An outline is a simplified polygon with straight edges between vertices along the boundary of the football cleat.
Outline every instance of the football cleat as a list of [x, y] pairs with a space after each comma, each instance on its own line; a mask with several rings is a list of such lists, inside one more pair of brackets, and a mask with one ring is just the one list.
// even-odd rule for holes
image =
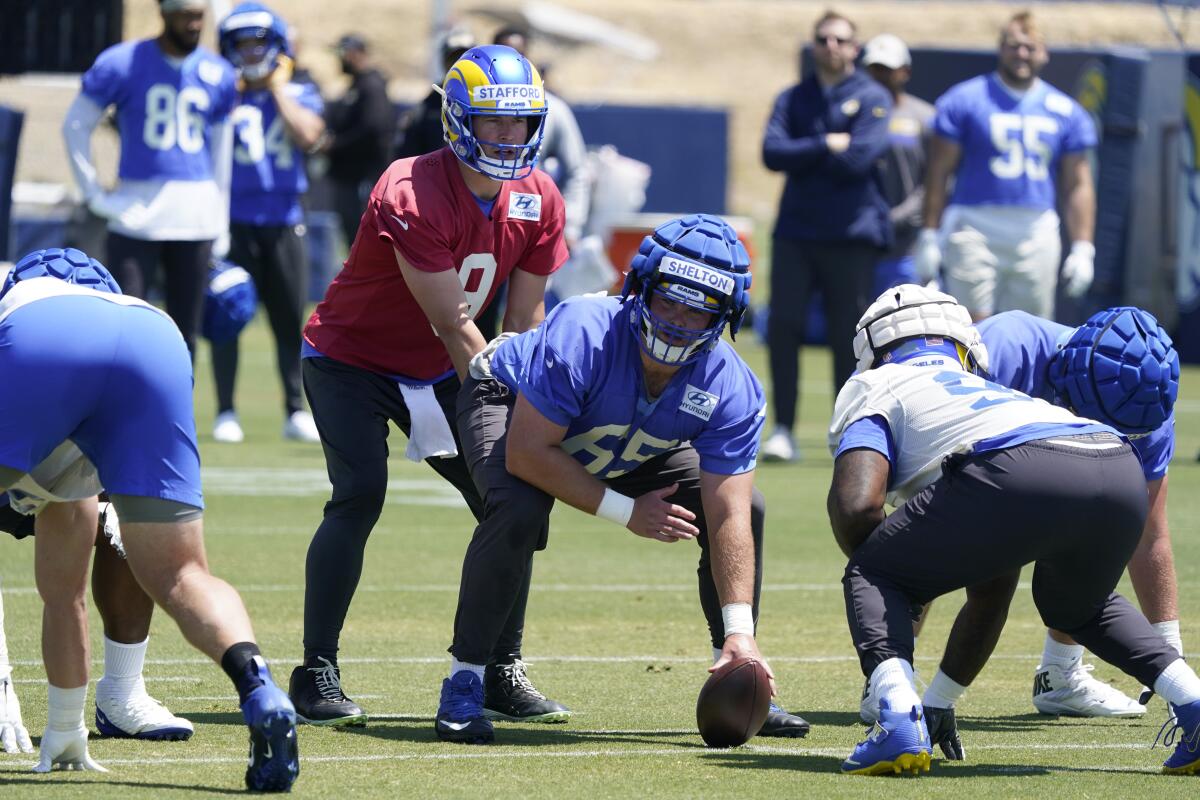
[[1155, 694], [1153, 688], [1143, 686], [1139, 692], [1138, 703], [1144, 706], [1148, 704]]
[[930, 738], [932, 744], [938, 745], [947, 760], [965, 760], [965, 751], [957, 727], [954, 708], [938, 708], [924, 705], [923, 709]]
[[525, 663], [518, 659], [512, 663], [488, 665], [485, 669], [483, 715], [490, 720], [517, 722], [556, 723], [567, 722], [572, 712], [560, 703], [549, 699], [532, 685], [528, 677]]
[[140, 677], [134, 690], [123, 698], [116, 697], [108, 689], [105, 678], [101, 678], [96, 685], [95, 719], [96, 727], [100, 735], [110, 737], [165, 741], [185, 741], [194, 734], [193, 726], [188, 720], [175, 716], [159, 701], [148, 694]]
[[1171, 715], [1160, 731], [1155, 743], [1162, 739], [1164, 746], [1169, 746], [1178, 738], [1174, 751], [1163, 765], [1163, 772], [1169, 774], [1194, 774], [1200, 771], [1200, 700], [1181, 706], [1170, 704]]
[[917, 705], [907, 711], [892, 711], [885, 700], [881, 700], [880, 719], [869, 731], [866, 740], [859, 743], [841, 767], [843, 774], [872, 775], [901, 774], [906, 772], [915, 775], [929, 771], [931, 760], [931, 747], [929, 735], [921, 706]]
[[800, 716], [788, 712], [772, 701], [765, 721], [756, 736], [783, 738], [801, 738], [807, 735], [811, 728], [810, 724]]
[[364, 726], [368, 719], [366, 713], [343, 693], [340, 680], [340, 671], [337, 665], [328, 659], [318, 656], [313, 660], [295, 668], [290, 676], [289, 695], [295, 706], [298, 719], [304, 723], [321, 726]]
[[1114, 687], [1092, 677], [1093, 666], [1078, 660], [1069, 668], [1064, 669], [1056, 665], [1038, 665], [1033, 685], [1033, 704], [1040, 713], [1061, 716], [1094, 717], [1137, 717], [1145, 714], [1146, 708], [1133, 700]]
[[764, 462], [791, 462], [797, 460], [797, 454], [791, 433], [785, 428], [777, 426], [772, 433], [761, 446], [760, 451]]
[[213, 428], [213, 440], [221, 443], [240, 443], [244, 441], [244, 433], [239, 421], [238, 415], [233, 411], [226, 411], [221, 413], [215, 418]]
[[292, 412], [284, 422], [283, 435], [285, 439], [304, 442], [320, 442], [319, 434], [311, 413], [303, 410]]
[[484, 716], [483, 699], [483, 684], [475, 673], [468, 670], [462, 670], [443, 680], [438, 711], [435, 721], [435, 728], [438, 738], [444, 741], [468, 744], [486, 744], [494, 741], [494, 730], [491, 722]]
[[248, 765], [245, 777], [246, 787], [252, 791], [271, 792], [288, 792], [299, 774], [298, 744], [296, 730], [297, 716], [291, 700], [271, 679], [264, 662], [259, 674], [264, 683], [252, 691], [242, 705], [242, 712], [250, 734], [250, 745]]

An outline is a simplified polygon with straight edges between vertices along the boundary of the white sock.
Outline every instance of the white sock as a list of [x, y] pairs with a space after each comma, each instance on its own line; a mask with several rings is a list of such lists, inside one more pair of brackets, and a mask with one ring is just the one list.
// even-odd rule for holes
[[870, 687], [882, 701], [886, 700], [890, 710], [907, 712], [920, 703], [920, 698], [915, 690], [912, 665], [900, 658], [891, 658], [878, 665], [870, 676]]
[[127, 644], [114, 641], [104, 636], [105, 666], [104, 674], [96, 689], [106, 697], [124, 700], [144, 686], [142, 679], [142, 672], [149, 638], [139, 643]]
[[1179, 620], [1169, 620], [1164, 622], [1153, 623], [1152, 626], [1168, 644], [1172, 647], [1182, 656], [1183, 654], [1183, 648]]
[[943, 671], [939, 669], [925, 691], [923, 699], [923, 705], [938, 708], [952, 708], [965, 692], [967, 687], [960, 684], [947, 676]]
[[74, 731], [84, 727], [84, 708], [88, 688], [86, 684], [76, 688], [65, 689], [48, 684], [48, 706], [47, 729], [57, 731]]
[[482, 683], [484, 677], [485, 669], [485, 665], [473, 664], [460, 661], [452, 657], [452, 661], [450, 671], [451, 678], [460, 671], [467, 671], [475, 673]]
[[2, 597], [0, 595], [0, 682], [10, 678], [12, 670], [9, 658], [6, 637], [4, 631], [4, 617]]
[[1172, 662], [1154, 681], [1153, 689], [1160, 696], [1173, 705], [1184, 705], [1200, 700], [1200, 678], [1184, 660], [1180, 658]]
[[1082, 659], [1084, 649], [1082, 645], [1076, 644], [1068, 645], [1056, 642], [1047, 631], [1041, 662], [1043, 666], [1055, 665], [1066, 669]]

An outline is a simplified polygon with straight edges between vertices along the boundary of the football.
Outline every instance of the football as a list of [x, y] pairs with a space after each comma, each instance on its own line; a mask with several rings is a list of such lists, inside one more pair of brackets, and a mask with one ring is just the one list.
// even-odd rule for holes
[[743, 657], [730, 662], [711, 674], [700, 691], [696, 709], [697, 725], [705, 745], [722, 748], [740, 746], [758, 733], [768, 714], [771, 695], [770, 681], [765, 666], [755, 658]]

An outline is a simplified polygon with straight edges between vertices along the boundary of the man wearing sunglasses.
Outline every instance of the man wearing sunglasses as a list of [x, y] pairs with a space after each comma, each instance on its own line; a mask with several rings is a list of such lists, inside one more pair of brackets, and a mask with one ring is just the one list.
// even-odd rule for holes
[[797, 458], [791, 432], [796, 417], [799, 349], [805, 338], [808, 307], [814, 291], [823, 295], [828, 335], [834, 355], [834, 388], [839, 387], [855, 370], [851, 345], [856, 320], [872, 299], [874, 269], [892, 238], [888, 204], [884, 198], [874, 164], [888, 149], [888, 121], [892, 103], [888, 91], [854, 66], [859, 50], [854, 23], [836, 12], [827, 12], [815, 23], [812, 47], [815, 72], [779, 95], [765, 130], [762, 159], [767, 168], [787, 174], [774, 232], [768, 336], [775, 428], [762, 447], [764, 461], [790, 461]]

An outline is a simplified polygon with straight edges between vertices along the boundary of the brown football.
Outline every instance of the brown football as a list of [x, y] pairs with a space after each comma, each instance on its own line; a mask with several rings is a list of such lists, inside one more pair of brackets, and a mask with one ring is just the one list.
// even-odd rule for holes
[[761, 662], [753, 658], [744, 657], [729, 662], [709, 676], [701, 690], [697, 701], [696, 714], [699, 732], [706, 745], [719, 748], [740, 746], [759, 732], [768, 714], [771, 695], [770, 682], [766, 669]]

